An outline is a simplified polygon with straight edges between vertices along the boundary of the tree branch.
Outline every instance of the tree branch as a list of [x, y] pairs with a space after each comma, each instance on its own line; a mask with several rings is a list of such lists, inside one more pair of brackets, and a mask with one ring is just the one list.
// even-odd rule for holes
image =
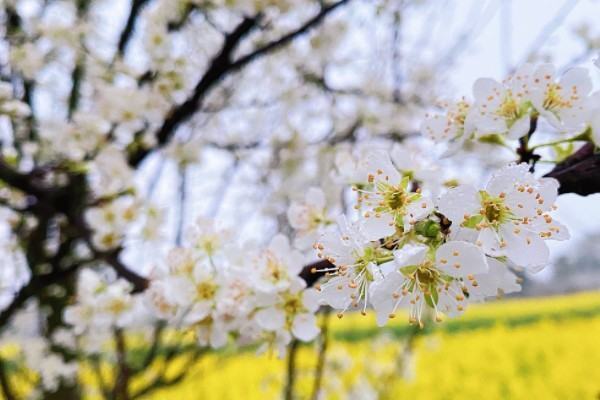
[[287, 362], [286, 373], [286, 383], [284, 388], [283, 397], [286, 400], [290, 400], [294, 399], [294, 390], [297, 372], [296, 370], [297, 362], [297, 353], [299, 348], [300, 342], [294, 338], [288, 346]]
[[587, 143], [578, 151], [569, 157], [563, 162], [556, 165], [554, 169], [544, 176], [557, 179], [560, 183], [559, 194], [573, 193], [585, 196], [596, 193], [600, 193], [600, 153], [595, 153], [593, 143]]
[[119, 38], [117, 49], [117, 55], [122, 56], [125, 52], [127, 46], [133, 34], [137, 18], [142, 9], [149, 0], [132, 0], [131, 5], [130, 12], [127, 19], [125, 26], [123, 29]]
[[306, 33], [325, 19], [326, 16], [339, 7], [350, 1], [351, 0], [340, 0], [332, 4], [324, 7], [323, 7], [319, 13], [307, 21], [299, 28], [285, 35], [280, 38], [269, 43], [242, 57], [232, 64], [232, 70], [238, 70], [262, 55], [278, 50], [289, 43], [294, 39]]
[[117, 363], [118, 371], [116, 376], [115, 385], [113, 389], [113, 398], [120, 400], [129, 400], [129, 384], [130, 370], [126, 359], [127, 351], [125, 339], [123, 331], [119, 328], [114, 330], [114, 335], [117, 357]]
[[[206, 94], [216, 83], [220, 81], [231, 68], [231, 57], [233, 52], [243, 37], [247, 35], [257, 24], [257, 17], [252, 18], [246, 18], [230, 33], [226, 35], [224, 43], [221, 50], [211, 63], [209, 67], [195, 87], [191, 96], [185, 101], [179, 105], [172, 108], [169, 114], [156, 134], [158, 147], [164, 146], [182, 123], [188, 120], [197, 110], [201, 102]], [[142, 148], [131, 155], [129, 161], [131, 165], [137, 166], [151, 150]]]
[[[180, 125], [190, 119], [198, 109], [210, 89], [227, 75], [241, 69], [254, 60], [266, 54], [277, 50], [288, 44], [297, 37], [304, 34], [317, 25], [330, 13], [351, 0], [339, 0], [333, 4], [323, 7], [319, 13], [307, 21], [299, 28], [259, 48], [235, 61], [231, 60], [232, 55], [242, 39], [257, 26], [260, 15], [245, 18], [232, 32], [226, 35], [224, 43], [220, 51], [212, 61], [209, 67], [193, 90], [192, 94], [186, 101], [171, 109], [163, 124], [156, 134], [157, 147], [162, 147], [168, 142]], [[136, 166], [154, 149], [138, 148], [129, 156], [129, 165]]]
[[77, 270], [80, 264], [74, 264], [63, 270], [53, 272], [49, 274], [33, 277], [30, 282], [21, 288], [8, 306], [1, 311], [0, 316], [0, 330], [4, 328], [15, 312], [19, 310], [22, 305], [29, 299], [37, 294], [41, 289], [64, 279]]
[[32, 183], [32, 179], [30, 174], [24, 174], [15, 170], [13, 167], [8, 164], [0, 157], [0, 181], [4, 182], [16, 189], [20, 190], [25, 193], [38, 197], [44, 197], [45, 192]]

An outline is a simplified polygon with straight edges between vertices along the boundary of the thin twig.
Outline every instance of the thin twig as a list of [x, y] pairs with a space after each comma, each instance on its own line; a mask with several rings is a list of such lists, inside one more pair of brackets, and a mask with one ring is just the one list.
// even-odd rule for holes
[[149, 0], [132, 0], [131, 5], [130, 11], [125, 25], [120, 35], [117, 47], [117, 55], [122, 57], [130, 40], [133, 34], [135, 27], [137, 19], [141, 11], [144, 6]]
[[133, 166], [138, 166], [150, 152], [167, 144], [179, 126], [191, 118], [199, 109], [208, 92], [227, 75], [238, 71], [256, 59], [282, 48], [296, 38], [306, 33], [323, 21], [326, 16], [350, 0], [342, 0], [322, 8], [320, 12], [296, 29], [271, 42], [264, 45], [233, 62], [232, 56], [242, 39], [248, 35], [257, 26], [261, 16], [247, 17], [230, 33], [226, 35], [222, 48], [212, 61], [209, 67], [198, 82], [189, 98], [172, 109], [156, 134], [157, 144], [154, 148], [139, 148], [129, 156], [129, 163]]
[[125, 339], [123, 332], [119, 327], [114, 330], [114, 336], [117, 358], [117, 365], [118, 369], [113, 390], [114, 398], [120, 400], [129, 400], [129, 387], [130, 370], [126, 359], [127, 351]]
[[292, 340], [288, 346], [287, 364], [286, 375], [286, 384], [284, 388], [283, 396], [285, 400], [293, 400], [294, 396], [294, 390], [296, 375], [296, 371], [297, 351], [298, 351], [300, 342], [296, 339], [292, 339]]
[[326, 308], [322, 316], [321, 330], [318, 351], [317, 364], [315, 368], [315, 372], [314, 381], [311, 398], [313, 400], [318, 400], [321, 391], [322, 385], [326, 362], [326, 355], [329, 344], [329, 333], [328, 328], [331, 312], [331, 308]]
[[0, 357], [0, 386], [2, 390], [3, 396], [5, 400], [16, 400], [16, 397], [13, 392], [9, 381], [6, 369], [6, 363], [4, 359]]
[[179, 187], [178, 191], [179, 199], [178, 217], [176, 225], [176, 233], [175, 242], [176, 246], [181, 246], [183, 237], [183, 232], [185, 223], [185, 219], [187, 198], [187, 186], [188, 166], [184, 164], [179, 167]]

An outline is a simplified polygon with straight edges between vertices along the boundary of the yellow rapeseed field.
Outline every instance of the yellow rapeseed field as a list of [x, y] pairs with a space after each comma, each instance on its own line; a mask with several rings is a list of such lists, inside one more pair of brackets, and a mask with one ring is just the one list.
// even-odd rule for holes
[[[327, 354], [322, 399], [367, 399], [371, 398], [418, 399], [574, 399], [600, 399], [600, 292], [543, 299], [508, 300], [472, 307], [462, 318], [445, 322], [417, 333], [411, 346], [407, 346], [407, 338], [411, 331], [404, 319], [395, 320], [388, 329], [376, 330], [372, 316], [347, 315], [339, 321], [334, 315], [330, 323], [331, 341]], [[285, 361], [272, 356], [256, 356], [251, 350], [238, 354], [213, 354], [205, 356], [191, 371], [187, 379], [174, 388], [154, 393], [150, 399], [275, 399], [281, 396], [285, 374]], [[298, 357], [297, 399], [311, 398], [316, 357], [315, 345], [301, 347]]]

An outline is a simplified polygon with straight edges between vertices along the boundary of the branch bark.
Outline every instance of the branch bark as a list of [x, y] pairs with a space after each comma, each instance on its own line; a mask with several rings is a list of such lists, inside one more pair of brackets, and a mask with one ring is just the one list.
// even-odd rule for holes
[[600, 153], [595, 152], [594, 144], [588, 143], [578, 151], [561, 163], [556, 165], [552, 171], [544, 176], [556, 179], [560, 182], [559, 194], [573, 193], [585, 196], [600, 192]]
[[125, 52], [127, 46], [133, 34], [135, 27], [136, 22], [139, 15], [142, 9], [149, 0], [132, 0], [131, 5], [130, 11], [125, 25], [120, 35], [117, 47], [117, 55], [122, 56]]
[[130, 400], [129, 391], [129, 384], [130, 370], [126, 360], [127, 352], [126, 344], [124, 334], [121, 329], [117, 328], [114, 332], [114, 336], [117, 358], [117, 367], [118, 367], [113, 394], [114, 399], [121, 400]]
[[[233, 52], [237, 47], [239, 43], [258, 23], [258, 17], [246, 18], [230, 33], [226, 35], [224, 43], [220, 51], [211, 63], [209, 67], [195, 87], [191, 96], [185, 101], [172, 109], [160, 128], [156, 134], [158, 148], [164, 146], [169, 140], [179, 126], [190, 118], [195, 113], [206, 94], [216, 83], [220, 81], [231, 68], [231, 57]], [[129, 161], [131, 165], [136, 166], [144, 159], [151, 149], [141, 148], [130, 156]]]
[[[261, 16], [247, 17], [230, 33], [226, 35], [223, 45], [220, 51], [215, 57], [187, 100], [173, 108], [156, 134], [158, 148], [163, 147], [170, 139], [180, 125], [190, 119], [196, 112], [209, 91], [227, 75], [238, 71], [256, 59], [281, 48], [289, 43], [294, 39], [306, 33], [323, 21], [326, 16], [350, 0], [340, 0], [332, 4], [323, 7], [319, 13], [307, 21], [298, 28], [240, 58], [234, 62], [231, 58], [235, 50], [243, 38], [249, 34], [258, 24]], [[138, 148], [130, 154], [129, 163], [133, 166], [139, 165], [148, 154], [157, 148]]]

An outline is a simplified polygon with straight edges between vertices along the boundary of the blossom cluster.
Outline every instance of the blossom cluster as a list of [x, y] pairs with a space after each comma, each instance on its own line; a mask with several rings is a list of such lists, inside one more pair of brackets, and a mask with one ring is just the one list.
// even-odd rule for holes
[[[532, 128], [531, 117], [541, 117], [564, 137], [585, 132], [591, 121], [597, 119], [595, 111], [598, 106], [598, 93], [592, 94], [593, 85], [587, 69], [580, 67], [572, 68], [559, 76], [554, 66], [550, 64], [539, 65], [525, 64], [513, 74], [501, 82], [488, 78], [480, 78], [473, 85], [473, 102], [464, 98], [457, 102], [442, 103], [442, 107], [447, 111], [443, 114], [428, 114], [422, 124], [422, 133], [434, 141], [450, 143], [453, 148], [458, 148], [467, 141], [472, 140], [502, 143], [526, 137]], [[591, 134], [597, 145], [600, 141], [600, 133], [595, 128]]]
[[306, 283], [298, 276], [305, 263], [304, 257], [290, 246], [288, 239], [282, 235], [276, 235], [265, 249], [259, 249], [253, 246], [236, 243], [231, 232], [216, 228], [212, 223], [202, 220], [189, 233], [186, 246], [172, 249], [167, 258], [167, 268], [155, 270], [146, 296], [147, 302], [156, 316], [180, 327], [193, 329], [200, 344], [216, 348], [224, 346], [232, 339], [241, 344], [261, 343], [265, 346], [275, 346], [282, 352], [293, 337], [306, 341], [312, 340], [318, 333], [314, 314], [318, 307], [315, 289], [306, 288]]
[[469, 185], [454, 186], [433, 200], [418, 187], [418, 182], [400, 173], [386, 152], [371, 152], [359, 161], [357, 167], [364, 179], [353, 186], [358, 195], [357, 218], [340, 217], [336, 226], [327, 230], [315, 245], [319, 257], [328, 260], [332, 266], [321, 270], [327, 277], [318, 287], [321, 302], [339, 310], [341, 316], [347, 309], [359, 309], [365, 314], [369, 305], [375, 310], [380, 326], [396, 315], [398, 308], [408, 308], [410, 322], [421, 324], [426, 309], [431, 309], [435, 319], [461, 314], [469, 302], [520, 290], [519, 280], [513, 270], [538, 271], [547, 264], [549, 256], [546, 240], [564, 240], [570, 238], [567, 229], [552, 217], [559, 183], [551, 178], [535, 178], [526, 164], [511, 164], [494, 173], [482, 190]]
[[306, 288], [306, 282], [298, 276], [306, 262], [303, 255], [291, 247], [286, 236], [276, 235], [265, 249], [259, 250], [254, 246], [235, 244], [232, 232], [216, 228], [214, 224], [201, 219], [189, 232], [185, 246], [172, 248], [167, 257], [165, 265], [158, 265], [152, 273], [148, 289], [141, 294], [132, 294], [132, 286], [122, 279], [109, 279], [89, 269], [83, 271], [79, 277], [76, 303], [68, 307], [65, 313], [65, 321], [73, 327], [76, 334], [95, 334], [115, 328], [131, 328], [153, 320], [164, 320], [177, 329], [193, 330], [200, 346], [221, 347], [233, 340], [240, 344], [261, 344], [263, 348], [274, 347], [282, 354], [293, 337], [308, 342], [318, 334], [315, 313], [319, 307], [316, 289]]

